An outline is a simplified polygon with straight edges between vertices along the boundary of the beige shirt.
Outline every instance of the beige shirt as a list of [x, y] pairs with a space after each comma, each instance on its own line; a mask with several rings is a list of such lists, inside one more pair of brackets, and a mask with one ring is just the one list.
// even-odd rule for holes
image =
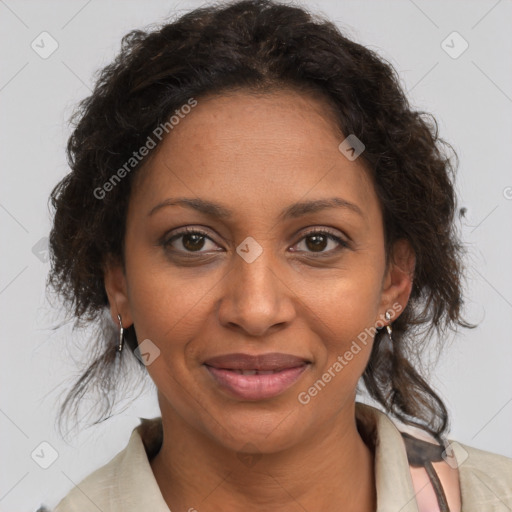
[[[150, 419], [141, 418], [141, 423], [133, 430], [127, 446], [107, 463], [82, 480], [55, 508], [53, 512], [171, 512], [163, 498], [151, 468], [149, 461], [159, 450], [162, 440], [162, 428], [161, 417]], [[359, 427], [375, 439], [375, 470], [378, 512], [419, 512], [404, 443], [398, 426], [384, 413], [373, 407], [356, 402], [356, 415]], [[463, 512], [512, 512], [512, 459], [468, 446], [450, 440], [458, 464]]]

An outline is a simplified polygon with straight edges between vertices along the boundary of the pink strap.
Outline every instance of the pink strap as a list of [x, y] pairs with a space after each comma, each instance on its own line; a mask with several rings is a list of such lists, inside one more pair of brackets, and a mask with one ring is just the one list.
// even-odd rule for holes
[[412, 478], [419, 512], [441, 512], [435, 492], [431, 482], [424, 468], [415, 468], [410, 465], [410, 470]]
[[459, 512], [461, 507], [459, 472], [456, 468], [456, 461], [451, 455], [449, 460], [453, 460], [454, 465], [448, 463], [447, 455], [442, 446], [434, 440], [419, 439], [409, 433], [401, 432], [405, 445], [414, 489], [419, 512]]

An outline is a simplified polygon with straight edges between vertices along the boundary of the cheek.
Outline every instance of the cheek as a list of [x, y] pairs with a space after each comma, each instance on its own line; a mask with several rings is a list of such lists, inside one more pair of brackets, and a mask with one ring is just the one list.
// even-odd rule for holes
[[163, 342], [170, 339], [177, 341], [189, 331], [192, 325], [197, 325], [202, 309], [208, 300], [208, 295], [204, 293], [208, 288], [201, 289], [193, 285], [191, 281], [184, 280], [174, 276], [168, 276], [157, 273], [152, 274], [148, 272], [137, 276], [133, 276], [131, 283], [130, 296], [130, 304], [132, 308], [133, 317], [138, 333], [146, 338], [154, 339]]
[[[143, 247], [128, 238], [126, 268], [129, 285], [129, 300], [139, 341], [149, 339], [160, 349], [163, 363], [177, 371], [191, 365], [196, 355], [205, 349], [199, 345], [208, 343], [207, 333], [223, 331], [215, 315], [216, 309], [233, 289], [226, 280], [236, 279], [236, 273], [223, 266], [208, 265], [192, 267], [179, 267], [170, 262], [166, 262], [158, 253], [160, 249], [153, 247]], [[348, 254], [337, 267], [321, 270], [304, 266], [300, 268], [287, 267], [276, 271], [285, 286], [274, 285], [271, 289], [284, 296], [275, 299], [293, 302], [296, 315], [291, 330], [296, 328], [304, 334], [302, 348], [309, 348], [318, 360], [318, 370], [323, 371], [344, 355], [361, 333], [375, 322], [380, 296], [381, 268], [377, 246]], [[371, 339], [367, 339], [368, 346], [362, 345], [359, 353], [344, 370], [345, 374], [362, 372], [369, 354]], [[152, 371], [161, 366], [157, 364]]]
[[125, 264], [129, 283], [129, 301], [139, 343], [143, 340], [150, 339], [161, 351], [162, 360], [147, 369], [151, 372], [160, 367], [162, 362], [176, 369], [184, 364], [186, 359], [193, 359], [194, 340], [206, 338], [200, 334], [209, 332], [204, 326], [211, 315], [216, 288], [225, 272], [211, 271], [207, 272], [199, 269], [181, 268], [174, 266], [170, 263], [155, 262], [154, 253], [150, 257], [143, 251], [137, 251], [135, 247]]
[[148, 338], [159, 349], [158, 355], [146, 368], [149, 375], [163, 396], [184, 414], [189, 409], [191, 400], [197, 399], [200, 394], [194, 385], [194, 380], [189, 371], [196, 363], [196, 351], [194, 343], [202, 332], [208, 332], [202, 328], [206, 302], [205, 291], [209, 289], [201, 290], [175, 275], [168, 276], [159, 272], [148, 271], [133, 275], [130, 301], [132, 308], [133, 321], [136, 327], [139, 344]]
[[[228, 272], [226, 268], [209, 266], [190, 268], [175, 266], [171, 264], [155, 263], [154, 258], [134, 249], [126, 262], [129, 285], [129, 298], [133, 318], [139, 337], [165, 341], [182, 339], [195, 334], [211, 314], [215, 304], [220, 303], [232, 287], [225, 280], [236, 279], [234, 272]], [[289, 300], [294, 302], [298, 321], [308, 323], [315, 330], [315, 323], [326, 328], [322, 339], [330, 340], [334, 337], [344, 339], [355, 336], [363, 329], [373, 324], [380, 300], [380, 273], [374, 264], [360, 255], [354, 255], [348, 263], [339, 269], [333, 268], [321, 273], [314, 269], [297, 269], [288, 273], [276, 272], [285, 285], [280, 293], [289, 295], [276, 300]]]
[[330, 328], [331, 336], [344, 338], [356, 336], [360, 330], [374, 324], [381, 300], [381, 290], [382, 272], [379, 265], [367, 260], [361, 261], [346, 268], [315, 285], [313, 281], [310, 282], [311, 288], [315, 287], [315, 293], [305, 297], [308, 307]]
[[355, 386], [367, 363], [370, 355], [380, 303], [381, 268], [366, 261], [362, 266], [354, 265], [350, 271], [340, 273], [337, 278], [323, 284], [322, 289], [306, 301], [308, 308], [317, 319], [312, 330], [316, 331], [316, 336], [321, 342], [317, 348], [318, 361], [317, 378], [324, 376], [326, 380], [333, 383], [329, 385], [331, 392], [339, 393], [339, 386]]
[[324, 294], [322, 299], [311, 300], [311, 305], [318, 319], [315, 336], [320, 342], [316, 342], [315, 351], [316, 362], [311, 376], [298, 391], [297, 398], [298, 402], [306, 407], [313, 406], [318, 421], [328, 421], [332, 414], [342, 408], [347, 401], [353, 399], [358, 382], [368, 362], [373, 344], [375, 315], [377, 311], [378, 298], [374, 287], [355, 285], [351, 282], [340, 281], [337, 285], [331, 287], [328, 294]]

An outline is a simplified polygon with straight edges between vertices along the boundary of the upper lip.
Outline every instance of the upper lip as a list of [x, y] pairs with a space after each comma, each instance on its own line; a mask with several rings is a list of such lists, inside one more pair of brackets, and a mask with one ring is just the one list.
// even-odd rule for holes
[[264, 371], [275, 370], [279, 370], [301, 366], [310, 362], [309, 360], [298, 356], [282, 353], [269, 353], [257, 355], [253, 355], [242, 353], [233, 353], [213, 357], [204, 361], [204, 364], [212, 367], [239, 370], [260, 370]]

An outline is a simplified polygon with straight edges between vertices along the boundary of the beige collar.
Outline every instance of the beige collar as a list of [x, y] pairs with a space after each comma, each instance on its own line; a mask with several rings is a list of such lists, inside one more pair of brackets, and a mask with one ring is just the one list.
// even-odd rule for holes
[[[366, 438], [373, 438], [375, 445], [375, 468], [378, 512], [418, 512], [412, 480], [404, 444], [400, 432], [392, 421], [381, 411], [371, 406], [356, 402], [356, 416], [358, 427]], [[161, 417], [151, 419], [141, 418], [141, 424], [134, 429], [120, 464], [119, 479], [118, 483], [120, 496], [129, 496], [130, 510], [150, 509], [155, 512], [169, 512], [153, 474], [149, 461], [159, 451], [162, 441], [162, 426]], [[136, 488], [139, 492], [133, 493]]]

